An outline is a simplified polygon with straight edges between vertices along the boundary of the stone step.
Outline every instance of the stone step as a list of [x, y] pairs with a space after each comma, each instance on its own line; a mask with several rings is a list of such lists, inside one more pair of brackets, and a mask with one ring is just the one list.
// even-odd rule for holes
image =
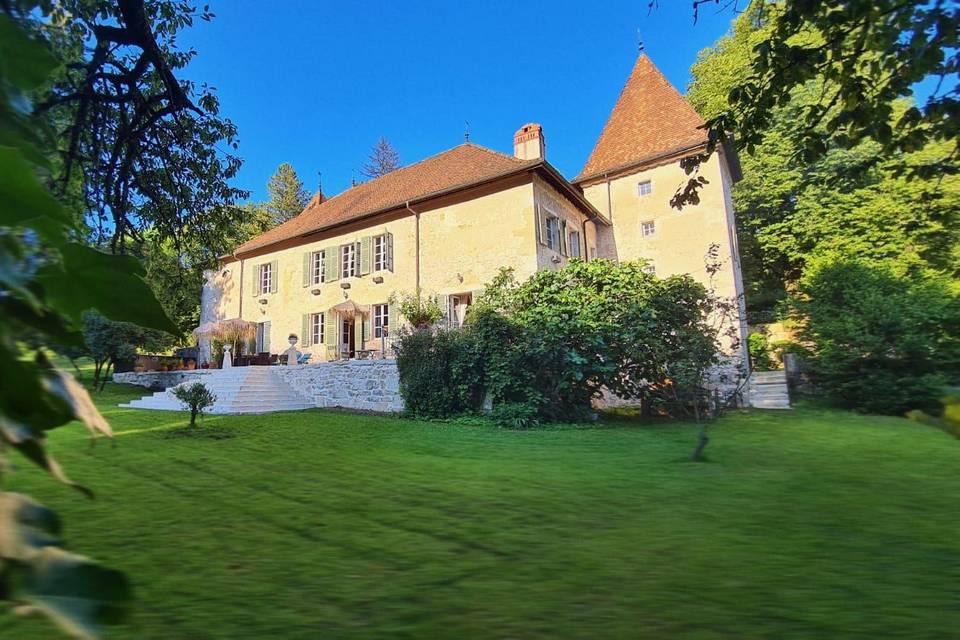
[[775, 400], [751, 398], [751, 402], [750, 403], [751, 407], [761, 409], [790, 409], [791, 407], [788, 400], [782, 399]]

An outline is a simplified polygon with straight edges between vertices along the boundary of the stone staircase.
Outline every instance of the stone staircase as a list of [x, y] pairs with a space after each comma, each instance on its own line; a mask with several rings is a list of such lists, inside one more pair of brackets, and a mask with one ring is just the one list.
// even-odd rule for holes
[[[314, 402], [297, 392], [279, 373], [279, 367], [259, 366], [250, 366], [212, 371], [198, 379], [216, 396], [216, 403], [206, 411], [212, 414], [250, 414], [301, 410], [318, 406]], [[172, 393], [176, 387], [172, 387], [120, 406], [127, 408], [184, 411], [185, 407]], [[193, 384], [194, 380], [182, 384]]]
[[773, 371], [752, 371], [748, 386], [749, 405], [754, 408], [771, 409], [790, 409], [789, 391], [785, 371], [779, 369]]

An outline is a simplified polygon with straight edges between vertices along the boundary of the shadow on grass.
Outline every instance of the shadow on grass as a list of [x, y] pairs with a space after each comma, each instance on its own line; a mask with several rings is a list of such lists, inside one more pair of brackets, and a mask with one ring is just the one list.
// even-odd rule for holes
[[218, 425], [199, 425], [192, 427], [187, 425], [164, 429], [156, 433], [158, 437], [166, 439], [177, 439], [181, 438], [196, 439], [223, 440], [235, 438], [237, 434], [234, 430]]

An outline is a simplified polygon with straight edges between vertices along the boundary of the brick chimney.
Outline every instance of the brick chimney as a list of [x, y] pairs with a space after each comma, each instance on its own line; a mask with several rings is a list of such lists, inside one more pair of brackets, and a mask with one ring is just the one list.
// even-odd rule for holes
[[541, 125], [534, 123], [528, 123], [520, 128], [514, 135], [514, 154], [516, 158], [523, 160], [543, 159], [545, 156], [545, 140], [543, 134]]

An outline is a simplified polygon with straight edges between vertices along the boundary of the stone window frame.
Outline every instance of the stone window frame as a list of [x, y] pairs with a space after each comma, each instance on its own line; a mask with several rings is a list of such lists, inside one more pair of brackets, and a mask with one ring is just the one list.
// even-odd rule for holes
[[644, 180], [637, 183], [637, 191], [638, 197], [643, 197], [648, 196], [652, 194], [652, 180]]
[[641, 235], [645, 238], [653, 236], [656, 234], [656, 221], [652, 219], [641, 221], [640, 225], [641, 229]]
[[341, 246], [341, 260], [340, 264], [341, 270], [341, 277], [345, 278], [357, 276], [357, 258], [356, 243], [348, 243]]
[[259, 295], [265, 295], [270, 293], [272, 289], [273, 277], [273, 272], [272, 263], [269, 262], [259, 265]]

